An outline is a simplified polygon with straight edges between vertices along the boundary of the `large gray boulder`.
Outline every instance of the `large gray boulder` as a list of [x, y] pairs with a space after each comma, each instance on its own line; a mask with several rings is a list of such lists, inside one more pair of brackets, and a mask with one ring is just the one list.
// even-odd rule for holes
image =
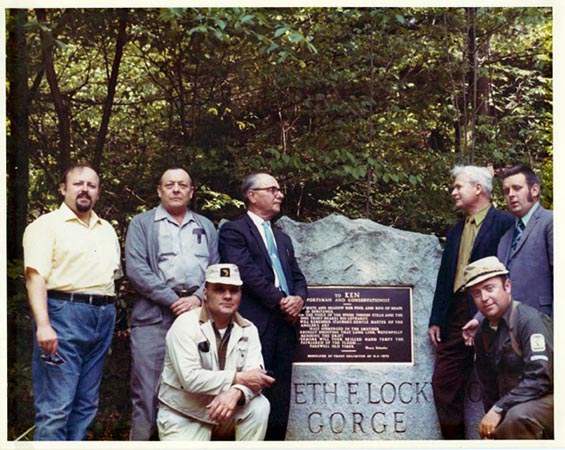
[[[312, 223], [300, 223], [283, 216], [277, 223], [293, 240], [298, 261], [310, 285], [413, 286], [412, 304], [414, 364], [373, 363], [369, 364], [294, 364], [291, 409], [287, 439], [298, 440], [318, 440], [441, 439], [434, 406], [431, 379], [433, 370], [434, 354], [427, 335], [428, 323], [442, 250], [435, 236], [398, 230], [364, 219], [351, 220], [342, 216], [332, 215]], [[470, 395], [468, 429], [473, 430], [468, 437], [476, 438], [476, 423], [481, 414], [481, 404], [476, 395]]]

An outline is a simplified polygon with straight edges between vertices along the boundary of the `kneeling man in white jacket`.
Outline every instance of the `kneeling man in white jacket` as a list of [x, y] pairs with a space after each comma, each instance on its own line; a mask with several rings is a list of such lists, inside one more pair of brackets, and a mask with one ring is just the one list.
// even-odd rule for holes
[[233, 264], [216, 264], [208, 267], [206, 274], [206, 285], [203, 306], [180, 315], [168, 331], [166, 339], [166, 354], [159, 392], [159, 409], [157, 422], [160, 440], [205, 440], [230, 438], [235, 434], [235, 440], [264, 440], [270, 408], [268, 400], [261, 394], [261, 390], [268, 387], [275, 381], [263, 368], [263, 362], [257, 328], [237, 312], [241, 299], [241, 280], [238, 267]]

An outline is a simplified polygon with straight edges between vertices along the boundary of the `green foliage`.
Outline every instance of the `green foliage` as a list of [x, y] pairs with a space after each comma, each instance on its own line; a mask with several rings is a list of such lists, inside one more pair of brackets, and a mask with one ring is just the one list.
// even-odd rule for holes
[[[531, 163], [543, 179], [542, 204], [553, 206], [553, 163], [552, 8], [522, 8], [310, 8], [187, 8], [178, 8], [127, 9], [127, 35], [101, 161], [102, 195], [95, 209], [114, 224], [122, 241], [131, 217], [158, 204], [156, 188], [161, 172], [173, 165], [189, 168], [197, 188], [194, 208], [217, 222], [243, 212], [239, 189], [242, 177], [252, 171], [268, 171], [279, 178], [285, 195], [283, 214], [309, 222], [333, 213], [369, 218], [389, 226], [442, 236], [456, 219], [449, 194], [449, 170], [456, 163], [493, 164], [496, 169], [522, 160]], [[32, 8], [25, 28], [28, 59], [30, 181], [27, 212], [30, 220], [58, 206], [59, 166], [61, 162], [59, 120], [44, 72], [43, 44], [52, 50], [57, 81], [71, 124], [71, 160], [93, 160], [116, 49], [118, 28], [124, 9], [47, 9], [47, 22], [40, 22]], [[109, 388], [107, 398], [119, 398], [93, 428], [92, 439], [123, 439], [127, 429], [127, 386], [120, 376]], [[9, 293], [8, 306], [15, 343], [23, 339], [18, 330], [30, 327], [20, 262], [8, 265]], [[9, 382], [25, 378], [26, 365], [14, 343], [10, 348], [14, 363]], [[497, 186], [494, 199], [500, 207], [504, 203]], [[13, 26], [11, 14], [7, 14], [7, 29]], [[10, 409], [10, 425], [18, 419]], [[48, 35], [41, 41], [40, 30]]]
[[[341, 204], [335, 193], [355, 190], [355, 199], [342, 212], [351, 216], [365, 216], [440, 234], [446, 229], [427, 218], [426, 206], [407, 221], [405, 205], [417, 185], [426, 205], [444, 203], [445, 191], [433, 189], [426, 174], [447, 184], [449, 168], [456, 162], [494, 163], [495, 167], [526, 159], [540, 167], [552, 148], [551, 10], [546, 8], [476, 8], [478, 66], [475, 75], [488, 83], [487, 108], [473, 113], [472, 70], [468, 62], [469, 9], [457, 8], [299, 8], [287, 9], [235, 8], [168, 8], [129, 11], [128, 36], [101, 171], [106, 179], [100, 209], [124, 230], [131, 216], [156, 204], [156, 177], [170, 165], [187, 166], [208, 191], [200, 190], [199, 207], [219, 221], [224, 204], [229, 217], [242, 209], [228, 199], [239, 198], [239, 181], [248, 171], [263, 170], [277, 174], [286, 184], [285, 214], [311, 221], [331, 211], [326, 205]], [[49, 24], [29, 23], [32, 67], [41, 68], [36, 30], [40, 26], [52, 33], [52, 38], [65, 43], [55, 53], [61, 89], [67, 96], [71, 111], [74, 159], [90, 159], [99, 123], [112, 56], [116, 10], [51, 10]], [[45, 81], [41, 82], [33, 109], [31, 207], [34, 216], [56, 205], [57, 126]], [[449, 213], [438, 216], [441, 224]]]
[[31, 368], [32, 330], [29, 309], [26, 296], [23, 264], [22, 260], [7, 260], [7, 328], [8, 342], [7, 351], [8, 408], [10, 415], [8, 431], [11, 436], [16, 437], [24, 432], [33, 425], [34, 420], [33, 411], [33, 400]]

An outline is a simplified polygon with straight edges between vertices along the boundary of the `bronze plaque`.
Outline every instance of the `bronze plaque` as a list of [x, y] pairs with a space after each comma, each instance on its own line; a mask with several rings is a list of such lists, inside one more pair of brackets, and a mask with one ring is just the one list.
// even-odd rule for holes
[[305, 314], [300, 316], [300, 338], [295, 363], [404, 363], [413, 364], [412, 300], [412, 286], [381, 287], [351, 286], [313, 286], [308, 288], [309, 292]]

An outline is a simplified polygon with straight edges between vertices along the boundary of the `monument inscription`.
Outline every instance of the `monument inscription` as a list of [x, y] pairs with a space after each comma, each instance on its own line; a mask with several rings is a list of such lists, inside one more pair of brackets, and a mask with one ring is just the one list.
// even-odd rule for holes
[[412, 299], [412, 288], [408, 286], [385, 287], [373, 286], [310, 286], [307, 312], [301, 316], [300, 331], [300, 342], [295, 363], [404, 363], [413, 364]]
[[297, 405], [308, 405], [309, 410], [303, 428], [313, 437], [322, 435], [338, 437], [343, 434], [350, 434], [359, 437], [364, 437], [384, 435], [390, 437], [402, 438], [418, 418], [409, 411], [415, 406], [431, 404], [433, 397], [430, 381], [411, 381], [403, 380], [379, 382], [360, 379], [351, 382], [346, 376], [343, 380], [332, 382], [315, 382], [293, 383], [293, 402]]
[[[290, 417], [286, 440], [324, 441], [347, 440], [418, 440], [441, 439], [431, 383], [434, 364], [434, 350], [428, 338], [429, 319], [441, 256], [441, 248], [437, 237], [399, 230], [364, 219], [352, 220], [342, 216], [329, 216], [312, 223], [299, 223], [283, 217], [276, 224], [292, 237], [297, 258], [310, 286], [304, 319], [300, 361], [293, 365]], [[478, 391], [473, 384], [467, 392], [466, 413], [468, 439], [478, 439], [478, 424], [485, 412]], [[367, 288], [401, 286], [409, 303], [398, 303], [390, 292], [360, 290], [359, 285]], [[358, 341], [362, 337], [403, 337], [404, 341]], [[304, 357], [305, 350], [311, 355], [338, 355], [313, 361]], [[402, 334], [376, 334], [376, 326], [381, 331], [402, 331]], [[402, 325], [394, 323], [395, 315], [402, 311]], [[367, 355], [362, 360], [343, 356], [356, 354]], [[390, 358], [371, 358], [377, 354], [389, 354]], [[387, 324], [367, 323], [372, 320], [386, 320]], [[399, 354], [404, 355], [396, 361], [409, 361], [397, 364], [393, 359]], [[363, 301], [373, 299], [391, 299], [377, 302]], [[393, 311], [392, 307], [402, 305], [404, 309]], [[357, 328], [358, 334], [345, 334]], [[334, 294], [342, 294], [338, 303]], [[375, 345], [375, 350], [364, 349]]]

